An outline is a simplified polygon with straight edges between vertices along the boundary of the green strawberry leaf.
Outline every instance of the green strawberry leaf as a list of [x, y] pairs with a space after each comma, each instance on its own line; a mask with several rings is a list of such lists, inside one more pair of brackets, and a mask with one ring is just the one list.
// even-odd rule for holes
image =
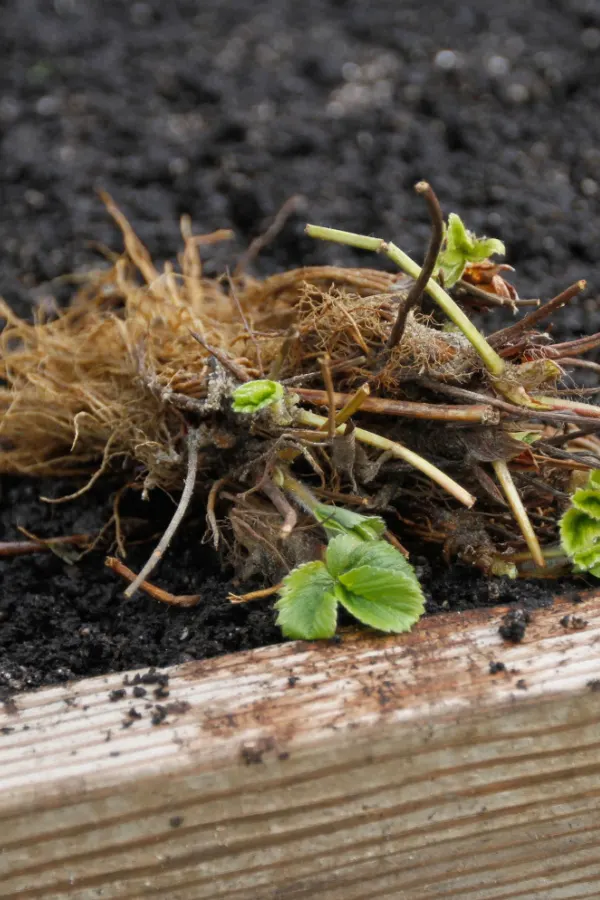
[[297, 567], [285, 578], [275, 607], [278, 611], [277, 623], [285, 636], [294, 639], [312, 640], [333, 637], [337, 623], [337, 600], [334, 594], [335, 581], [321, 561], [313, 561]]
[[264, 379], [251, 381], [241, 385], [234, 390], [232, 408], [234, 412], [249, 414], [254, 413], [281, 400], [284, 395], [284, 388], [279, 382]]
[[363, 623], [386, 632], [400, 633], [409, 630], [424, 612], [424, 599], [421, 588], [415, 575], [387, 569], [381, 569], [371, 566], [361, 566], [340, 576], [342, 590], [337, 589], [336, 594], [341, 604], [356, 618]]
[[391, 570], [401, 572], [410, 577], [415, 578], [413, 567], [397, 549], [385, 541], [379, 541], [359, 544], [350, 555], [346, 571], [363, 566], [370, 566], [385, 570]]
[[329, 541], [326, 553], [326, 565], [327, 569], [332, 576], [337, 578], [338, 576], [352, 567], [351, 559], [357, 547], [368, 546], [377, 546], [377, 542], [371, 542], [365, 543], [352, 534], [340, 534]]

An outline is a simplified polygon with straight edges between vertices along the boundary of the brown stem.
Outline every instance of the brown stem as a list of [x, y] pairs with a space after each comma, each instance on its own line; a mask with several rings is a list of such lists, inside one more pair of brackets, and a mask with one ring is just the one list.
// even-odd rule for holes
[[226, 369], [238, 380], [242, 382], [249, 382], [251, 378], [246, 371], [233, 360], [229, 355], [207, 343], [201, 335], [190, 329], [190, 333], [194, 339], [204, 347], [208, 353], [215, 357], [221, 364]]
[[503, 346], [524, 332], [535, 327], [553, 313], [565, 305], [586, 288], [585, 280], [580, 280], [540, 307], [534, 310], [519, 321], [512, 325], [498, 331], [489, 336], [487, 340], [494, 347]]
[[335, 420], [335, 414], [334, 391], [329, 358], [327, 355], [319, 359], [319, 363], [326, 392], [328, 411], [328, 436], [331, 441], [334, 438], [336, 425]]
[[282, 584], [281, 582], [271, 587], [246, 593], [242, 595], [238, 595], [231, 593], [228, 596], [229, 601], [233, 604], [239, 604], [258, 599], [262, 599], [273, 595], [281, 589]]
[[491, 294], [479, 287], [465, 280], [459, 279], [457, 286], [459, 290], [458, 295], [465, 300], [461, 295], [466, 294], [480, 300], [488, 306], [501, 307], [511, 306], [515, 311], [520, 307], [539, 307], [540, 303], [540, 299], [514, 299], [506, 297], [501, 297], [495, 294]]
[[586, 437], [598, 430], [596, 425], [583, 427], [575, 431], [547, 438], [545, 442], [550, 445], [557, 447], [563, 446], [573, 440], [583, 437]]
[[[201, 595], [174, 595], [156, 586], [143, 579], [138, 585], [139, 589], [143, 591], [155, 599], [170, 604], [185, 607], [196, 606], [201, 599]], [[107, 557], [104, 564], [113, 571], [131, 583], [135, 582], [137, 577], [135, 573], [121, 561], [114, 557]]]
[[218, 548], [220, 537], [220, 531], [217, 522], [215, 508], [218, 494], [221, 489], [229, 480], [228, 476], [224, 476], [213, 483], [210, 489], [207, 501], [206, 516], [207, 523], [213, 535], [213, 544], [216, 551]]
[[[458, 406], [395, 400], [377, 397], [369, 397], [363, 400], [361, 408], [364, 412], [386, 415], [407, 417], [430, 420], [473, 422], [492, 424], [499, 422], [499, 416], [489, 403]], [[304, 401], [320, 407], [329, 404], [329, 398], [325, 391], [317, 390], [296, 388], [295, 392]], [[335, 408], [341, 408], [350, 400], [351, 395], [343, 393], [335, 392], [333, 396]]]
[[[568, 423], [584, 427], [589, 424], [590, 418], [585, 416], [567, 412], [566, 402], [563, 408], [565, 411], [556, 412], [552, 410], [533, 409], [514, 405], [495, 397], [456, 386], [445, 384], [431, 378], [419, 377], [412, 380], [427, 389], [461, 399], [487, 404], [509, 414], [518, 419], [526, 419], [555, 424], [563, 424]], [[580, 408], [586, 408], [584, 404], [580, 404]], [[600, 430], [600, 422], [595, 430]], [[588, 410], [595, 409], [587, 406]], [[542, 402], [541, 397], [536, 398]]]
[[8, 557], [24, 555], [39, 552], [51, 552], [54, 545], [64, 545], [87, 546], [93, 538], [89, 535], [83, 534], [77, 534], [73, 535], [45, 539], [40, 539], [24, 541], [12, 541], [0, 542], [0, 557]]
[[427, 285], [433, 273], [442, 244], [444, 232], [443, 225], [443, 215], [435, 193], [427, 182], [422, 181], [415, 184], [415, 191], [425, 197], [431, 220], [432, 231], [428, 248], [421, 271], [405, 299], [399, 306], [396, 321], [391, 332], [387, 344], [389, 350], [395, 347], [402, 339], [409, 311], [420, 302]]
[[588, 369], [600, 373], [600, 364], [589, 360], [584, 360], [560, 356], [560, 362], [561, 366], [581, 368]]
[[283, 541], [291, 534], [297, 523], [297, 514], [281, 490], [268, 478], [264, 476], [261, 489], [284, 519], [280, 533], [280, 537]]
[[[341, 372], [351, 368], [360, 366], [367, 362], [367, 357], [362, 355], [349, 359], [330, 363], [330, 368], [331, 372]], [[314, 370], [314, 371], [287, 378], [281, 379], [281, 383], [287, 386], [293, 387], [294, 385], [309, 381], [321, 375], [320, 371]], [[271, 373], [268, 377], [275, 378]]]
[[562, 359], [563, 355], [571, 353], [578, 355], [587, 352], [600, 346], [600, 332], [595, 334], [571, 341], [542, 348], [539, 355], [556, 359]]

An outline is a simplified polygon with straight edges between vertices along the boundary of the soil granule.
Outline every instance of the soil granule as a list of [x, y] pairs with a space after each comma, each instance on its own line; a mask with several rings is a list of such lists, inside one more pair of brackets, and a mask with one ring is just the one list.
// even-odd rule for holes
[[[586, 0], [504, 4], [498, 10], [482, 0], [441, 2], [426, 12], [420, 3], [307, 0], [303, 5], [282, 0], [231, 0], [227, 4], [155, 1], [126, 4], [102, 0], [5, 0], [0, 9], [5, 61], [0, 74], [0, 292], [20, 313], [53, 297], [64, 303], [73, 288], [64, 276], [103, 264], [98, 245], [118, 250], [122, 243], [93, 189], [110, 191], [157, 262], [174, 256], [180, 250], [179, 216], [189, 212], [197, 231], [234, 227], [240, 252], [291, 194], [302, 194], [305, 203], [255, 265], [260, 275], [303, 264], [365, 264], [365, 254], [307, 240], [301, 232], [306, 220], [389, 237], [421, 259], [429, 232], [426, 210], [411, 188], [422, 177], [432, 182], [446, 211], [456, 210], [474, 230], [503, 238], [521, 296], [550, 296], [582, 276], [591, 284], [585, 300], [563, 311], [553, 330], [565, 339], [600, 330], [599, 292], [600, 280], [600, 4]], [[49, 553], [0, 561], [0, 690], [12, 691], [115, 670], [173, 663], [256, 647], [280, 639], [268, 603], [232, 606], [225, 599], [230, 586], [202, 539], [203, 511], [196, 510], [156, 572], [156, 581], [175, 593], [201, 593], [205, 599], [194, 609], [172, 609], [145, 597], [123, 600], [123, 584], [103, 566], [101, 552], [73, 565]], [[18, 539], [17, 523], [42, 537], [99, 529], [110, 515], [113, 488], [107, 482], [74, 503], [51, 507], [38, 501], [40, 493], [68, 493], [73, 485], [4, 478], [0, 485], [0, 540]], [[429, 598], [429, 612], [511, 602], [530, 607], [551, 602], [557, 583], [490, 581], [470, 570], [417, 556], [414, 560]], [[165, 497], [155, 497], [142, 509], [157, 534], [173, 508]], [[205, 272], [216, 274], [233, 252], [228, 245], [209, 249]], [[132, 547], [126, 563], [140, 566], [152, 543]]]

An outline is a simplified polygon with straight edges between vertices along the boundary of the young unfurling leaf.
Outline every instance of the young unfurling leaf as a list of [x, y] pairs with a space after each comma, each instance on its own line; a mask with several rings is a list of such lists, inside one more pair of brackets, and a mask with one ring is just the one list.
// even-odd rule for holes
[[281, 400], [284, 395], [284, 388], [280, 383], [265, 379], [244, 383], [234, 390], [232, 408], [234, 412], [249, 414], [254, 413]]
[[572, 498], [572, 505], [562, 517], [560, 524], [561, 543], [566, 553], [573, 561], [576, 571], [586, 571], [600, 578], [600, 470], [594, 470], [590, 474], [587, 486], [575, 492]]
[[380, 539], [386, 528], [385, 522], [379, 516], [365, 516], [346, 509], [325, 504], [317, 504], [312, 511], [315, 517], [322, 525], [329, 537], [344, 534], [351, 534], [363, 541], [375, 541]]
[[504, 255], [505, 247], [501, 240], [490, 238], [478, 238], [467, 230], [459, 216], [451, 212], [449, 216], [444, 242], [444, 246], [438, 258], [436, 270], [442, 273], [445, 287], [449, 288], [456, 284], [461, 277], [468, 263], [479, 263], [493, 255]]

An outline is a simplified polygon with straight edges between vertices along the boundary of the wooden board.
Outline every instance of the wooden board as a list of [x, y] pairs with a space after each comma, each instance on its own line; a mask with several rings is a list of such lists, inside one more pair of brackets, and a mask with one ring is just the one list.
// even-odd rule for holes
[[[341, 644], [289, 644], [171, 669], [168, 698], [132, 698], [109, 699], [109, 692], [124, 687], [122, 674], [15, 697], [0, 717], [0, 897], [24, 900], [137, 900], [148, 897], [169, 900], [397, 900], [534, 900], [570, 900], [600, 897], [600, 592], [576, 606], [565, 600], [535, 614], [522, 644], [506, 644], [498, 634], [502, 608], [426, 619], [409, 635], [399, 637], [345, 636]], [[566, 629], [559, 621], [568, 612], [589, 620], [582, 630]], [[491, 661], [503, 661], [507, 671], [490, 675]], [[167, 712], [161, 724], [157, 722], [156, 702]], [[128, 716], [132, 705], [141, 718]]]

